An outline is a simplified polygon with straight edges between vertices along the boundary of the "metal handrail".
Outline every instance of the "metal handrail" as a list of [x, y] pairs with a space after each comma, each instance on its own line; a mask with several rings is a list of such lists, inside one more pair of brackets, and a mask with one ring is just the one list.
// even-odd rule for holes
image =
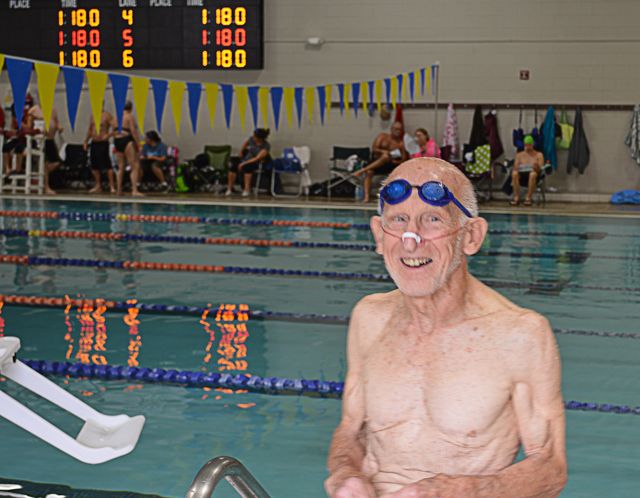
[[200, 470], [196, 476], [186, 495], [186, 498], [210, 498], [215, 488], [223, 478], [244, 498], [270, 498], [270, 496], [241, 462], [232, 457], [224, 456], [219, 456], [207, 462]]

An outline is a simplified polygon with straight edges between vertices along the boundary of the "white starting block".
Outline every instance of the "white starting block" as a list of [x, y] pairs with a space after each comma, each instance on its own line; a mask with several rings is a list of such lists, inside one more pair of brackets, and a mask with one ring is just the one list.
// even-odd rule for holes
[[0, 415], [20, 427], [82, 462], [90, 464], [99, 464], [127, 454], [135, 448], [145, 422], [145, 417], [141, 415], [133, 417], [125, 415], [108, 416], [98, 412], [54, 383], [16, 359], [16, 354], [20, 347], [20, 340], [16, 337], [1, 337], [0, 342], [0, 374], [10, 379], [85, 421], [84, 425], [75, 439], [70, 436], [5, 393], [0, 390]]

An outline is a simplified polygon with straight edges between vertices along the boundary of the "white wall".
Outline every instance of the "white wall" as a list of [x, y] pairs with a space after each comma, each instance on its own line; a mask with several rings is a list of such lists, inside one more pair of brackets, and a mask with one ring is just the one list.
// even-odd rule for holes
[[[146, 71], [141, 73], [177, 79], [273, 85], [312, 85], [329, 82], [358, 81], [384, 77], [441, 61], [440, 102], [494, 103], [583, 104], [632, 104], [640, 101], [640, 72], [637, 21], [640, 17], [640, 2], [633, 0], [357, 0], [265, 0], [265, 67], [264, 71], [221, 73], [198, 71]], [[560, 153], [560, 169], [551, 182], [565, 192], [606, 193], [625, 188], [640, 188], [640, 168], [630, 158], [624, 143], [631, 112], [586, 111], [583, 117], [592, 155], [585, 175], [565, 175], [566, 152]], [[332, 145], [369, 145], [377, 133], [388, 125], [376, 117], [342, 118], [334, 108], [329, 123], [322, 128], [316, 118], [311, 126], [305, 118], [302, 129], [288, 129], [283, 106], [280, 131], [274, 132], [271, 141], [276, 151], [289, 144], [309, 144], [312, 148], [312, 177], [324, 179]], [[185, 97], [180, 138], [176, 136], [168, 101], [162, 133], [166, 142], [179, 144], [184, 157], [192, 157], [206, 143], [231, 143], [238, 148], [253, 124], [247, 111], [248, 131], [240, 130], [237, 114], [229, 131], [225, 129], [220, 98], [215, 129], [210, 131], [204, 97], [201, 106], [198, 135], [192, 135]], [[498, 112], [501, 134], [508, 156], [513, 156], [509, 133], [517, 123], [517, 110]], [[404, 119], [410, 130], [420, 125], [432, 130], [433, 111], [406, 110]], [[68, 141], [81, 140], [88, 121], [89, 106], [86, 94], [81, 102], [77, 128], [83, 133], [65, 134]], [[461, 140], [469, 136], [472, 110], [458, 109]], [[305, 39], [317, 35], [327, 41], [319, 50], [305, 47]], [[150, 95], [145, 128], [155, 128], [152, 99]], [[519, 70], [525, 68], [531, 71], [530, 81], [519, 81]], [[526, 111], [526, 123], [533, 125], [533, 111]], [[60, 91], [58, 107], [64, 108], [64, 93]], [[443, 109], [439, 115], [440, 130], [446, 113]], [[0, 86], [6, 86], [6, 70], [0, 79]]]

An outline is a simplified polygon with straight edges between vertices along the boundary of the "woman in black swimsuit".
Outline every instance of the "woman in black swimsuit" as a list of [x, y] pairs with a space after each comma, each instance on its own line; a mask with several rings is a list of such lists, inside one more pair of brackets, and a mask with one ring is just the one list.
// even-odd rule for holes
[[116, 158], [118, 165], [117, 190], [117, 195], [122, 195], [122, 187], [126, 164], [131, 165], [131, 174], [132, 196], [142, 196], [138, 189], [138, 181], [140, 174], [140, 167], [138, 145], [139, 138], [137, 125], [132, 110], [133, 104], [128, 100], [125, 105], [124, 110], [121, 129], [115, 133], [114, 142], [116, 153]]

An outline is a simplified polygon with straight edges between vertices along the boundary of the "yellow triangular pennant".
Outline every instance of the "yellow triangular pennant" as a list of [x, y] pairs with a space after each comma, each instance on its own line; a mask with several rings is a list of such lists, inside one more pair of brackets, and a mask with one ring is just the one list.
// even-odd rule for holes
[[0, 72], [2, 71], [4, 63], [5, 56], [4, 54], [0, 54]]
[[104, 72], [90, 71], [86, 71], [87, 81], [88, 79], [89, 94], [93, 118], [97, 132], [100, 133], [101, 119], [108, 75]]
[[269, 96], [270, 92], [268, 87], [260, 87], [258, 91], [259, 111], [262, 117], [263, 123], [263, 128], [268, 128], [268, 114]]
[[134, 107], [136, 110], [138, 124], [140, 129], [144, 132], [144, 124], [145, 120], [149, 86], [150, 82], [149, 78], [143, 77], [132, 77], [131, 80], [132, 84]]
[[427, 67], [425, 73], [425, 77], [427, 93], [431, 94], [431, 71], [430, 67]]
[[332, 85], [328, 84], [326, 85], [325, 86], [325, 103], [324, 103], [326, 111], [325, 115], [326, 117], [326, 121], [328, 121], [330, 116], [332, 93]]
[[375, 95], [378, 112], [380, 113], [382, 109], [382, 80], [376, 80], [375, 83]]
[[349, 111], [350, 107], [349, 102], [349, 97], [351, 94], [351, 84], [349, 83], [345, 83], [343, 89], [343, 96], [344, 100], [345, 114], [348, 119], [349, 115]]
[[309, 119], [309, 123], [312, 124], [313, 120], [313, 113], [315, 101], [315, 89], [312, 87], [305, 87], [305, 97], [307, 106], [307, 110]]
[[395, 109], [397, 104], [398, 84], [398, 80], [396, 77], [392, 77], [391, 80], [391, 86], [390, 90], [391, 96], [391, 104], [393, 109]]
[[35, 69], [37, 74], [39, 99], [44, 119], [46, 131], [49, 129], [52, 113], [57, 80], [60, 68], [58, 65], [36, 62], [35, 65]]
[[362, 107], [364, 112], [368, 112], [368, 83], [366, 82], [361, 82], [360, 85], [360, 94], [362, 102]]
[[246, 111], [248, 100], [248, 88], [245, 86], [235, 86], [234, 90], [235, 90], [240, 121], [242, 130], [245, 130], [246, 120]]
[[169, 87], [170, 99], [172, 107], [172, 112], [175, 124], [176, 134], [179, 135], [181, 123], [182, 109], [184, 97], [184, 93], [186, 88], [186, 83], [182, 81], [169, 81]]
[[204, 83], [205, 88], [210, 121], [210, 126], [213, 130], [214, 126], [217, 108], [217, 104], [219, 89], [219, 85], [215, 83]]
[[293, 87], [285, 87], [283, 96], [287, 118], [287, 120], [289, 127], [292, 127], [293, 119], [293, 108], [294, 98], [295, 92]]

